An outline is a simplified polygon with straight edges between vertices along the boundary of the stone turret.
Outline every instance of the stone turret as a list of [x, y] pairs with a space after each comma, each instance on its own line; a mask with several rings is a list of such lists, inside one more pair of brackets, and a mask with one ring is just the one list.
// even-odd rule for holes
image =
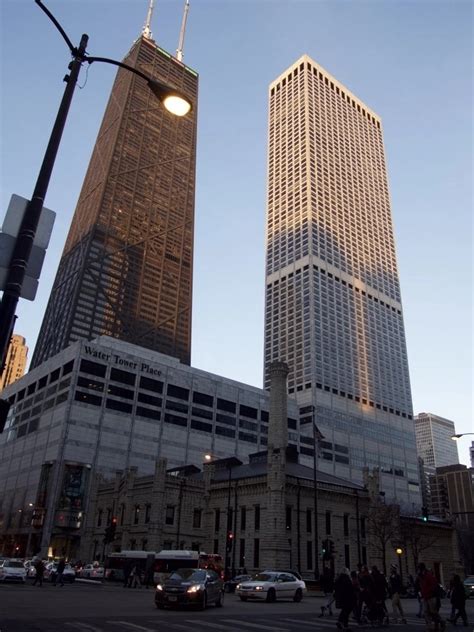
[[269, 452], [273, 449], [280, 449], [284, 454], [288, 443], [287, 400], [287, 377], [289, 372], [289, 368], [287, 364], [280, 361], [271, 363], [269, 371], [271, 380], [270, 393], [270, 404], [269, 417], [268, 440], [268, 446]]
[[261, 567], [288, 568], [290, 563], [290, 547], [285, 526], [286, 500], [286, 453], [288, 442], [287, 407], [287, 378], [289, 371], [288, 365], [283, 362], [273, 362], [270, 367], [271, 384], [270, 389], [270, 402], [267, 463], [267, 499], [265, 536], [262, 540], [262, 554]]

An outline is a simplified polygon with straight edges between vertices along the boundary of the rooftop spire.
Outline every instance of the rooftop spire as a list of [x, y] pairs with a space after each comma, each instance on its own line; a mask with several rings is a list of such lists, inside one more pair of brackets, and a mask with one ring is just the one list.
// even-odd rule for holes
[[143, 27], [142, 32], [143, 37], [147, 38], [148, 39], [152, 39], [152, 33], [150, 28], [154, 6], [154, 0], [149, 0], [149, 5], [148, 9], [145, 23]]
[[189, 0], [185, 0], [185, 3], [183, 17], [180, 32], [178, 47], [176, 51], [176, 57], [178, 61], [182, 62], [183, 58], [183, 54], [184, 40], [186, 26], [187, 16], [189, 9]]

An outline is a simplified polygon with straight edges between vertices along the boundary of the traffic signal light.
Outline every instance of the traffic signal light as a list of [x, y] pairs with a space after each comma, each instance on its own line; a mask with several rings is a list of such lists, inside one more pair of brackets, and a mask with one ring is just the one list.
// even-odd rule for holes
[[428, 520], [428, 508], [425, 506], [423, 506], [422, 509], [422, 520], [425, 522], [429, 521]]
[[332, 541], [330, 541], [329, 544], [329, 552], [330, 556], [334, 556], [335, 552], [334, 542]]
[[114, 541], [116, 532], [117, 521], [117, 517], [113, 517], [110, 524], [106, 527], [104, 537], [104, 544], [107, 544]]
[[232, 531], [229, 531], [227, 534], [226, 551], [229, 552], [232, 550], [232, 546], [234, 537], [234, 535]]

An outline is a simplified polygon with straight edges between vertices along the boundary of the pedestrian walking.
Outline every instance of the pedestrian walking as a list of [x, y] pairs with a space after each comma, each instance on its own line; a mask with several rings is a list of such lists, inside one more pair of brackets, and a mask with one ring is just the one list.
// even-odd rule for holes
[[360, 601], [361, 593], [361, 589], [357, 571], [353, 571], [350, 573], [351, 581], [353, 586], [354, 594], [354, 601], [353, 616], [356, 621], [359, 625], [360, 622], [361, 614], [361, 599]]
[[321, 612], [320, 617], [323, 617], [326, 611], [328, 612], [329, 616], [333, 616], [332, 605], [335, 601], [334, 592], [334, 583], [333, 576], [331, 570], [327, 567], [325, 567], [322, 575], [320, 581], [321, 590], [323, 590], [326, 601], [325, 605], [321, 606]]
[[336, 607], [340, 608], [340, 612], [337, 624], [337, 628], [340, 630], [348, 630], [349, 615], [354, 607], [354, 591], [352, 582], [350, 576], [350, 572], [348, 568], [343, 568], [334, 584]]
[[39, 559], [34, 563], [35, 572], [36, 570], [35, 577], [35, 578], [33, 582], [33, 585], [39, 584], [39, 587], [42, 587], [45, 568], [45, 564], [44, 564], [43, 560]]
[[142, 586], [140, 569], [136, 564], [132, 569], [130, 576], [130, 580], [129, 580], [131, 589], [132, 588], [137, 588], [137, 586], [141, 588]]
[[65, 568], [65, 562], [64, 558], [61, 558], [57, 566], [53, 584], [55, 587], [59, 581], [60, 586], [64, 587], [64, 581], [63, 576]]
[[418, 567], [418, 575], [420, 583], [420, 590], [423, 603], [423, 611], [427, 630], [429, 630], [433, 621], [435, 632], [444, 632], [446, 625], [444, 619], [439, 615], [440, 603], [440, 593], [439, 584], [437, 579], [432, 572], [427, 569], [425, 563], [420, 563]]
[[461, 617], [464, 626], [468, 627], [468, 621], [465, 607], [466, 601], [466, 596], [464, 586], [459, 575], [455, 574], [452, 581], [451, 598], [450, 598], [453, 610], [456, 613], [451, 617], [450, 622], [456, 625], [458, 618]]
[[127, 588], [131, 586], [129, 586], [131, 572], [132, 570], [132, 566], [131, 562], [127, 562], [124, 567], [124, 582], [123, 587]]
[[403, 591], [403, 585], [401, 577], [397, 570], [396, 565], [392, 565], [388, 585], [389, 583], [389, 597], [391, 598], [392, 604], [393, 621], [397, 624], [400, 614], [400, 622], [406, 624], [406, 620], [401, 602], [401, 595]]

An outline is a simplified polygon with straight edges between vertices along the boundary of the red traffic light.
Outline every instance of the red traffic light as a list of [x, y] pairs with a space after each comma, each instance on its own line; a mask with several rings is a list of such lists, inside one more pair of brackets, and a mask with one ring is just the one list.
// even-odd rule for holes
[[231, 540], [235, 537], [234, 536], [233, 532], [229, 532], [228, 535], [228, 539]]
[[112, 517], [112, 524], [117, 524], [117, 519], [116, 517]]

